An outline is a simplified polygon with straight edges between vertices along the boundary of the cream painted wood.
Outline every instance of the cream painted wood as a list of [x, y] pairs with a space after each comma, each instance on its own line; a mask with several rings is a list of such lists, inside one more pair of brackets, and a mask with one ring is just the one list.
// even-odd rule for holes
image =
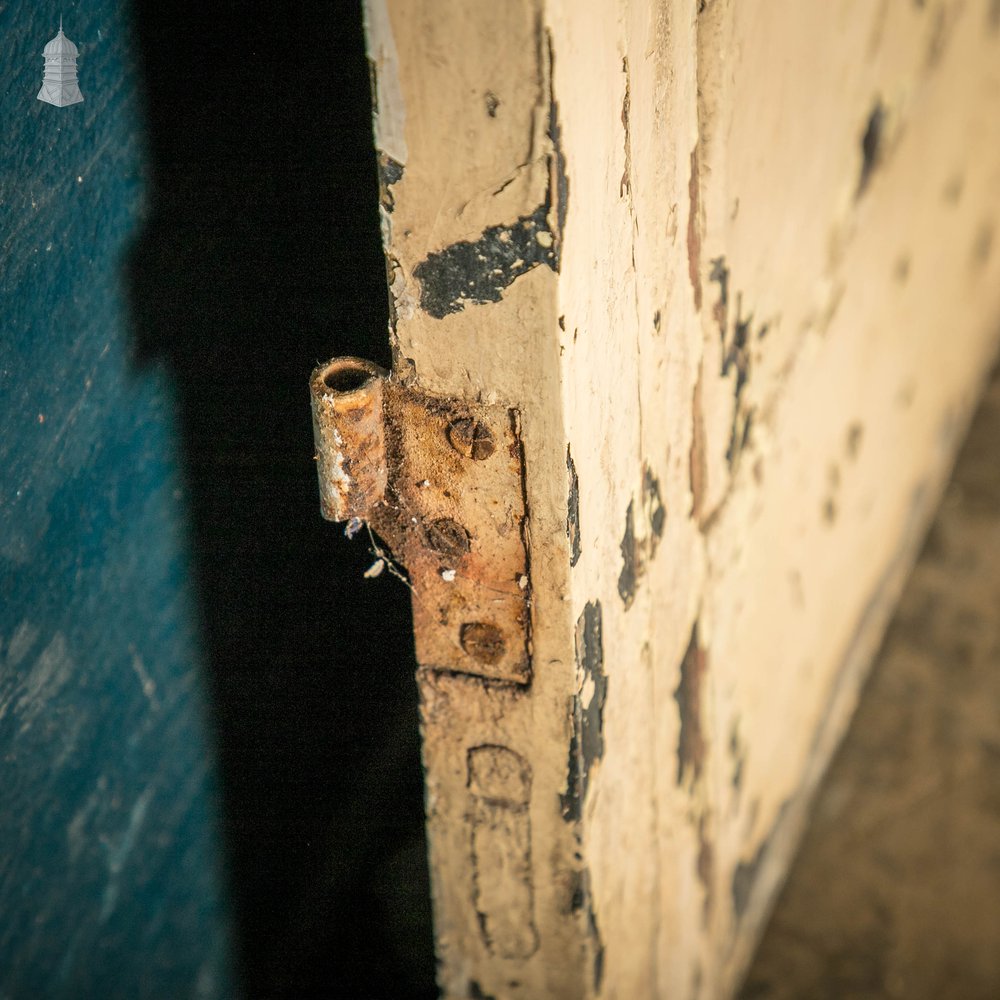
[[1000, 330], [1000, 255], [994, 251], [1000, 207], [1000, 6], [992, 0], [830, 0], [824, 3], [651, 0], [366, 0], [396, 363], [429, 392], [518, 409], [530, 532], [533, 678], [525, 689], [424, 668], [420, 671], [432, 879], [442, 989], [446, 997], [726, 998], [736, 987], [793, 849], [813, 789], [846, 722], [995, 350]]

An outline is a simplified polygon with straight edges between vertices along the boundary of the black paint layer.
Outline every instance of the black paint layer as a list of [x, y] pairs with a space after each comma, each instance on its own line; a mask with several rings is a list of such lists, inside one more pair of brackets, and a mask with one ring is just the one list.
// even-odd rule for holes
[[414, 275], [421, 284], [421, 308], [437, 320], [462, 310], [467, 303], [483, 304], [500, 301], [504, 290], [518, 277], [540, 265], [545, 265], [556, 271], [557, 266], [553, 235], [548, 228], [548, 204], [542, 204], [532, 214], [518, 218], [514, 224], [490, 227], [476, 240], [459, 242], [430, 255], [414, 268]]
[[573, 701], [573, 729], [570, 745], [567, 780], [567, 792], [561, 797], [562, 815], [568, 821], [580, 820], [590, 770], [594, 762], [602, 757], [604, 751], [603, 728], [603, 711], [606, 700], [608, 683], [603, 667], [604, 661], [602, 629], [602, 610], [599, 600], [586, 605], [577, 623], [575, 640], [577, 668], [582, 681], [582, 690], [592, 688], [592, 696], [585, 707], [579, 694]]
[[567, 526], [567, 533], [570, 543], [571, 567], [576, 565], [579, 560], [581, 553], [579, 494], [579, 480], [570, 449], [567, 446], [567, 467], [569, 480]]
[[666, 522], [666, 509], [662, 500], [659, 479], [654, 475], [648, 466], [644, 468], [643, 485], [643, 498], [645, 511], [650, 525], [649, 554], [651, 559], [655, 556], [659, 543], [662, 538]]
[[620, 546], [623, 564], [618, 583], [618, 591], [626, 610], [630, 608], [634, 600], [641, 568], [641, 560], [637, 545], [635, 530], [634, 499], [627, 508], [625, 529]]

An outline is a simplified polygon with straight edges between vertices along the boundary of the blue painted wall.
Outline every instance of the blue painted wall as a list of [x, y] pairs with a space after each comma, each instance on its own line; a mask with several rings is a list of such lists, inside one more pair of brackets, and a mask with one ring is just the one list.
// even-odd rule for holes
[[[432, 998], [434, 989], [409, 594], [387, 574], [367, 582], [368, 548], [319, 518], [307, 384], [312, 365], [336, 354], [358, 354], [388, 365], [387, 310], [366, 65], [357, 0], [314, 0], [285, 4], [166, 4], [159, 0], [52, 4], [17, 0], [0, 6], [0, 750], [0, 1000], [221, 997]], [[78, 46], [82, 104], [60, 109], [37, 101], [45, 46], [63, 13], [66, 33]]]
[[[228, 921], [222, 888], [223, 858], [216, 825], [217, 791], [185, 536], [186, 496], [178, 456], [176, 403], [165, 366], [134, 367], [123, 265], [148, 205], [143, 119], [134, 49], [123, 5], [106, 0], [74, 6], [17, 2], [0, 6], [4, 88], [0, 104], [0, 734], [0, 997], [223, 997], [231, 993]], [[41, 47], [55, 34], [61, 10], [67, 35], [77, 44], [84, 103], [60, 109], [36, 100], [42, 73]]]

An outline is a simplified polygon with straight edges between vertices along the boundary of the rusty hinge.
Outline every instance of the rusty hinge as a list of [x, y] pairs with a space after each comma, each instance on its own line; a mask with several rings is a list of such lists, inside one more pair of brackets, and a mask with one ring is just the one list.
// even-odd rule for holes
[[520, 685], [530, 683], [530, 589], [523, 457], [515, 409], [430, 396], [365, 360], [344, 356], [317, 368], [310, 381], [322, 514], [332, 521], [366, 521], [410, 575], [417, 660], [422, 667]]

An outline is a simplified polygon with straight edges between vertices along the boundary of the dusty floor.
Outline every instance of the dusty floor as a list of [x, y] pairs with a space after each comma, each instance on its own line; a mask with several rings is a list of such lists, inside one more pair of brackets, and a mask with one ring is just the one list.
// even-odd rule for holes
[[747, 980], [741, 1000], [874, 1000], [881, 997], [914, 1000], [974, 1000], [1000, 998], [1000, 374], [995, 376], [972, 427], [940, 511], [901, 602], [853, 724], [819, 796], [813, 820]]

